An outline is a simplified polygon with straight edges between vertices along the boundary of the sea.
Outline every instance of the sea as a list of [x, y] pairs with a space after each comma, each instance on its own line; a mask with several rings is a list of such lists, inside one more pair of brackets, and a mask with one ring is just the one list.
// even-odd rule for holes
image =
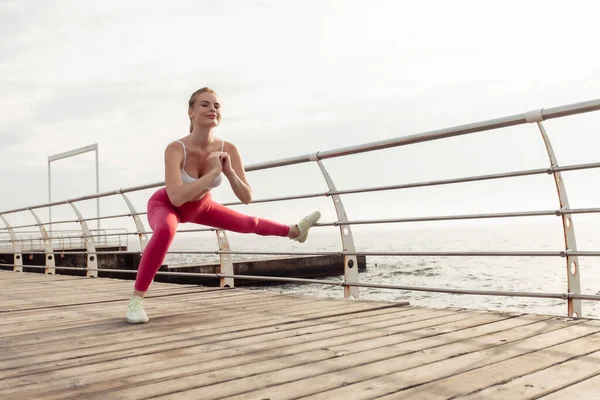
[[[359, 274], [360, 282], [422, 287], [525, 292], [567, 293], [567, 259], [559, 256], [459, 256], [443, 255], [421, 256], [372, 256], [366, 255], [367, 270]], [[565, 249], [564, 233], [561, 219], [556, 216], [553, 222], [538, 223], [529, 221], [516, 223], [437, 223], [412, 225], [408, 224], [387, 224], [380, 226], [352, 226], [352, 234], [356, 250], [362, 252], [461, 252], [496, 251], [559, 252]], [[463, 308], [567, 316], [567, 300], [428, 292], [409, 290], [360, 288], [359, 297], [363, 299], [390, 301], [408, 301], [411, 305], [438, 308]], [[249, 234], [227, 233], [232, 251], [299, 252], [338, 252], [342, 250], [340, 227], [315, 227], [310, 233], [308, 240], [302, 244], [281, 237], [265, 237]], [[343, 287], [309, 283], [284, 283], [280, 284], [257, 284], [245, 288], [251, 289], [332, 298], [343, 298]], [[179, 233], [169, 251], [213, 251], [218, 248], [214, 231], [198, 233]], [[593, 256], [578, 257], [582, 294], [600, 294], [600, 258]], [[571, 229], [575, 229], [577, 250], [600, 250], [599, 222], [594, 219], [581, 224], [574, 223]], [[200, 262], [218, 262], [218, 256], [213, 254], [180, 254], [168, 253], [166, 262], [176, 264], [192, 264]], [[600, 301], [582, 301], [582, 317], [600, 319]], [[281, 257], [272, 255], [236, 255], [233, 260]], [[336, 281], [343, 279], [341, 275], [318, 279]]]

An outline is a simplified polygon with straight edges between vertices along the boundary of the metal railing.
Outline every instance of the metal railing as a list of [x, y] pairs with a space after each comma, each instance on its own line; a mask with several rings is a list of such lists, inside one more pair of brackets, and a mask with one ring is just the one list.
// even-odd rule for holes
[[[21, 250], [32, 254], [39, 253], [44, 253], [44, 239], [39, 231], [20, 231], [14, 232], [15, 238], [11, 238], [7, 231], [0, 232], [0, 252], [12, 252], [15, 242], [20, 243]], [[92, 237], [97, 248], [128, 248], [129, 236], [126, 229], [121, 228], [111, 229], [92, 230], [93, 234], [88, 237]], [[81, 230], [60, 230], [52, 233], [52, 237], [50, 239], [52, 248], [56, 251], [86, 249], [85, 238]]]
[[[211, 277], [219, 279], [221, 287], [233, 287], [237, 278], [250, 280], [310, 283], [343, 287], [345, 298], [358, 298], [360, 287], [445, 293], [559, 299], [566, 300], [568, 317], [582, 317], [581, 300], [600, 300], [599, 295], [581, 293], [579, 256], [600, 256], [600, 251], [578, 251], [573, 224], [572, 215], [598, 213], [600, 208], [570, 208], [562, 175], [562, 171], [574, 171], [599, 168], [600, 162], [559, 166], [542, 121], [600, 110], [600, 99], [558, 107], [531, 111], [506, 117], [350, 147], [320, 152], [246, 166], [246, 172], [263, 170], [304, 163], [316, 163], [328, 187], [328, 191], [254, 200], [253, 204], [323, 197], [331, 197], [337, 216], [337, 221], [318, 223], [316, 227], [334, 226], [339, 228], [342, 248], [339, 252], [301, 252], [239, 251], [231, 250], [226, 232], [215, 228], [184, 229], [176, 232], [216, 232], [218, 247], [217, 251], [170, 251], [169, 254], [214, 254], [220, 256], [220, 272], [212, 274], [158, 271], [158, 275]], [[549, 166], [543, 168], [485, 175], [344, 190], [337, 189], [322, 160], [324, 160], [465, 135], [471, 135], [487, 131], [525, 124], [535, 124], [543, 140], [549, 160]], [[359, 282], [357, 256], [392, 256], [396, 257], [423, 256], [513, 257], [517, 256], [558, 257], [564, 259], [568, 278], [566, 292], [560, 293], [479, 290], [368, 283]], [[526, 211], [362, 220], [350, 220], [344, 207], [342, 195], [437, 186], [468, 182], [503, 179], [544, 174], [553, 176], [556, 186], [559, 207], [550, 210]], [[478, 219], [533, 217], [554, 215], [562, 219], [565, 249], [550, 251], [356, 251], [352, 229], [354, 225]], [[136, 274], [135, 270], [100, 269], [97, 263], [97, 242], [93, 238], [115, 235], [137, 235], [140, 245], [140, 254], [144, 251], [150, 231], [146, 230], [140, 218], [145, 212], [137, 212], [126, 194], [164, 186], [164, 181], [150, 184], [122, 189], [60, 201], [0, 212], [0, 218], [6, 226], [0, 229], [8, 234], [14, 257], [14, 271], [22, 271], [22, 240], [17, 235], [14, 229], [35, 226], [39, 228], [43, 249], [38, 253], [46, 255], [44, 273], [53, 274], [58, 269], [78, 269], [71, 267], [56, 267], [54, 263], [54, 249], [51, 242], [58, 237], [48, 235], [45, 226], [37, 216], [36, 210], [66, 204], [70, 205], [78, 219], [51, 222], [55, 224], [78, 222], [81, 227], [81, 238], [85, 239], [85, 251], [78, 252], [87, 254], [86, 276], [96, 276], [102, 271]], [[265, 255], [341, 255], [344, 261], [344, 276], [340, 281], [264, 276], [234, 275], [231, 256], [240, 254]], [[75, 204], [82, 201], [111, 196], [121, 196], [131, 213], [102, 216], [98, 219], [131, 217], [136, 227], [136, 232], [95, 234], [88, 228], [87, 222], [98, 218], [83, 218]], [[32, 214], [36, 224], [11, 227], [8, 221], [8, 215], [24, 211]], [[101, 254], [127, 253], [118, 251]], [[239, 205], [240, 201], [224, 205]]]

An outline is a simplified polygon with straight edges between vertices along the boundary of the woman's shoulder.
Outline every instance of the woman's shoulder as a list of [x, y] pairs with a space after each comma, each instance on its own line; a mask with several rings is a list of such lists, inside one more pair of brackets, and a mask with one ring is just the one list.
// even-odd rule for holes
[[173, 148], [177, 148], [181, 149], [186, 146], [184, 140], [180, 139], [175, 139], [177, 140], [172, 140], [171, 142], [167, 143], [166, 148], [168, 149]]
[[165, 150], [165, 154], [170, 155], [175, 155], [179, 156], [180, 154], [182, 157], [185, 150], [185, 144], [180, 140], [174, 140], [166, 144]]
[[224, 152], [237, 151], [236, 145], [232, 143], [232, 142], [221, 139], [222, 141], [222, 148]]

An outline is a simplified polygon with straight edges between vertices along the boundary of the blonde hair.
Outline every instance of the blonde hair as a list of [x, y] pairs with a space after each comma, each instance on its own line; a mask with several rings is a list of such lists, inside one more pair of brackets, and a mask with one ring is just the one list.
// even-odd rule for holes
[[[217, 93], [212, 89], [207, 87], [203, 87], [193, 92], [189, 100], [188, 105], [188, 107], [190, 110], [193, 106], [195, 102], [197, 95], [208, 92], [217, 95]], [[190, 119], [190, 134], [193, 130], [193, 122], [191, 116]], [[220, 122], [220, 115], [218, 121]]]

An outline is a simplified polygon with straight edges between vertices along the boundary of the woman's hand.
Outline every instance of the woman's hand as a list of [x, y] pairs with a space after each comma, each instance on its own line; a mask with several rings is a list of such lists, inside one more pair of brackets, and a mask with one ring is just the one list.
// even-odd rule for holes
[[232, 166], [230, 155], [227, 153], [221, 153], [220, 157], [221, 161], [222, 169], [223, 173], [228, 176], [233, 173], [235, 173], [235, 172]]
[[211, 152], [207, 158], [207, 161], [211, 170], [216, 172], [217, 174], [221, 172], [223, 169], [223, 163], [222, 158], [225, 153], [219, 152]]

